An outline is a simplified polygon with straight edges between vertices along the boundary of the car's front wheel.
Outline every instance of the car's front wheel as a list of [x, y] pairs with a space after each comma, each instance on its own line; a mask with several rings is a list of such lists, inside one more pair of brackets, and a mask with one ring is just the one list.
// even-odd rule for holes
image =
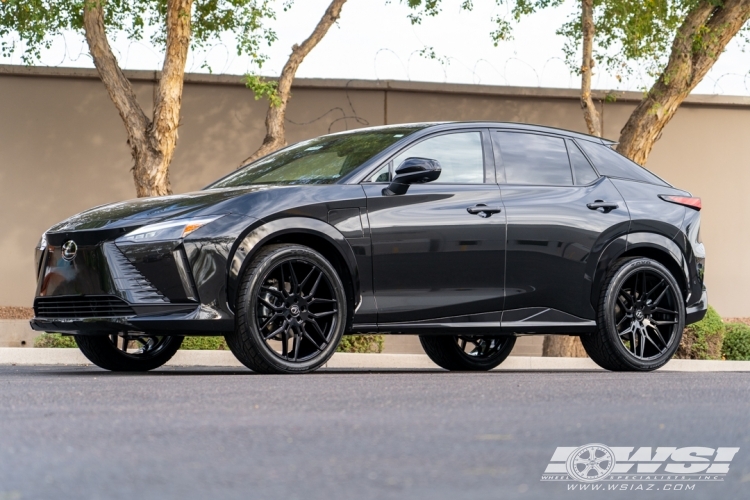
[[597, 364], [606, 369], [616, 371], [650, 371], [660, 368], [670, 360], [679, 346], [685, 321], [685, 310], [683, 297], [677, 282], [668, 269], [658, 262], [647, 258], [636, 258], [620, 261], [614, 266], [604, 283], [599, 303], [596, 333], [581, 336], [581, 341], [587, 353]]
[[434, 363], [443, 368], [452, 371], [487, 371], [496, 367], [505, 360], [512, 350], [516, 340], [515, 336], [435, 335], [419, 335], [420, 341], [425, 352]]
[[226, 336], [228, 346], [242, 363], [255, 372], [288, 374], [310, 372], [320, 367], [333, 355], [346, 327], [347, 313], [347, 299], [344, 287], [335, 269], [321, 254], [310, 248], [299, 245], [271, 245], [261, 250], [244, 273], [238, 294], [236, 327], [234, 332]]
[[171, 359], [180, 347], [184, 338], [180, 336], [161, 336], [146, 334], [127, 334], [121, 333], [106, 335], [75, 335], [75, 340], [82, 353], [94, 364], [104, 369], [112, 371], [141, 372], [152, 370], [161, 366]]

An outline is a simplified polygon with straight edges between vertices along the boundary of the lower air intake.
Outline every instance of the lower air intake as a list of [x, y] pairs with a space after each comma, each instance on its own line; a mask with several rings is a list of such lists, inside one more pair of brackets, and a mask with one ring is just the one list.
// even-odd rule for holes
[[34, 308], [36, 317], [45, 318], [89, 318], [135, 316], [135, 311], [123, 300], [113, 296], [71, 296], [69, 297], [44, 297], [35, 299]]

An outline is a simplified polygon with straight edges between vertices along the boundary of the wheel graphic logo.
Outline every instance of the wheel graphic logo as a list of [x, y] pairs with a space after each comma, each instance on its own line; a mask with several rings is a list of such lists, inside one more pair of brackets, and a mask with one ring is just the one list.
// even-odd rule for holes
[[592, 482], [605, 479], [612, 471], [615, 465], [614, 454], [610, 448], [604, 445], [598, 444], [588, 444], [577, 449], [569, 456], [566, 464], [567, 472], [573, 479], [586, 482]]
[[69, 240], [62, 245], [62, 255], [63, 259], [67, 261], [71, 261], [75, 258], [77, 251], [77, 244], [73, 240]]
[[300, 313], [300, 309], [298, 305], [295, 304], [290, 307], [290, 313], [294, 316], [298, 316]]

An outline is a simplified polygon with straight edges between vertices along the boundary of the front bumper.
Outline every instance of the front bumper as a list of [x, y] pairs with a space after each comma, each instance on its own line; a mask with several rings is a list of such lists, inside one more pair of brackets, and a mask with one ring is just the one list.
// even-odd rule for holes
[[212, 309], [204, 305], [197, 306], [187, 306], [178, 304], [165, 309], [158, 313], [138, 310], [143, 308], [133, 307], [137, 312], [146, 312], [146, 314], [137, 314], [133, 316], [106, 317], [66, 318], [34, 317], [30, 322], [31, 328], [36, 331], [85, 335], [106, 334], [125, 332], [145, 332], [166, 335], [223, 335], [234, 330], [234, 318], [228, 317], [223, 313]]

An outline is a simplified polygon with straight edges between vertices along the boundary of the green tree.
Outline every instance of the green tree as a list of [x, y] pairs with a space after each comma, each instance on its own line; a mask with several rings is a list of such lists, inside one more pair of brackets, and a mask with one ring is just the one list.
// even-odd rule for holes
[[255, 75], [246, 75], [246, 86], [254, 91], [256, 99], [264, 97], [268, 98], [269, 104], [265, 123], [266, 127], [266, 135], [260, 147], [249, 157], [242, 162], [240, 166], [247, 164], [286, 146], [287, 144], [285, 133], [285, 115], [288, 103], [291, 98], [291, 86], [297, 70], [305, 58], [324, 37], [332, 25], [339, 19], [342, 8], [347, 0], [332, 0], [322, 17], [309, 37], [300, 45], [294, 44], [290, 55], [282, 70], [278, 81], [267, 81]]
[[[632, 113], [620, 133], [617, 150], [640, 164], [645, 164], [654, 145], [682, 102], [701, 81], [733, 38], [745, 29], [750, 18], [750, 0], [582, 0], [577, 3], [577, 11], [556, 32], [567, 39], [563, 49], [570, 68], [582, 75], [582, 106], [588, 129], [592, 134], [601, 135], [598, 117], [590, 95], [591, 69], [595, 62], [619, 77], [625, 75], [635, 67], [645, 68], [654, 79], [653, 85], [645, 91], [643, 99]], [[543, 9], [561, 6], [565, 0], [495, 0], [496, 4], [509, 7], [509, 17], [496, 16], [493, 21], [497, 24], [491, 35], [495, 45], [511, 37], [514, 24], [526, 16]], [[442, 0], [402, 0], [412, 8], [411, 21], [418, 24], [426, 16], [439, 14]], [[470, 10], [474, 7], [470, 0], [462, 2], [462, 9]]]
[[[169, 168], [177, 142], [185, 67], [188, 51], [219, 41], [223, 34], [232, 33], [237, 40], [236, 53], [249, 55], [260, 65], [263, 61], [260, 51], [262, 44], [275, 41], [275, 33], [263, 27], [263, 20], [274, 16], [268, 0], [1, 0], [0, 5], [0, 50], [4, 56], [20, 52], [24, 62], [29, 65], [39, 60], [43, 49], [50, 47], [54, 37], [72, 32], [85, 36], [95, 67], [124, 123], [134, 164], [132, 168], [137, 197], [171, 194]], [[130, 81], [125, 77], [111, 48], [108, 37], [124, 36], [132, 40], [150, 39], [151, 43], [164, 50], [164, 59], [158, 83], [153, 98], [153, 114], [148, 116], [139, 103]]]

